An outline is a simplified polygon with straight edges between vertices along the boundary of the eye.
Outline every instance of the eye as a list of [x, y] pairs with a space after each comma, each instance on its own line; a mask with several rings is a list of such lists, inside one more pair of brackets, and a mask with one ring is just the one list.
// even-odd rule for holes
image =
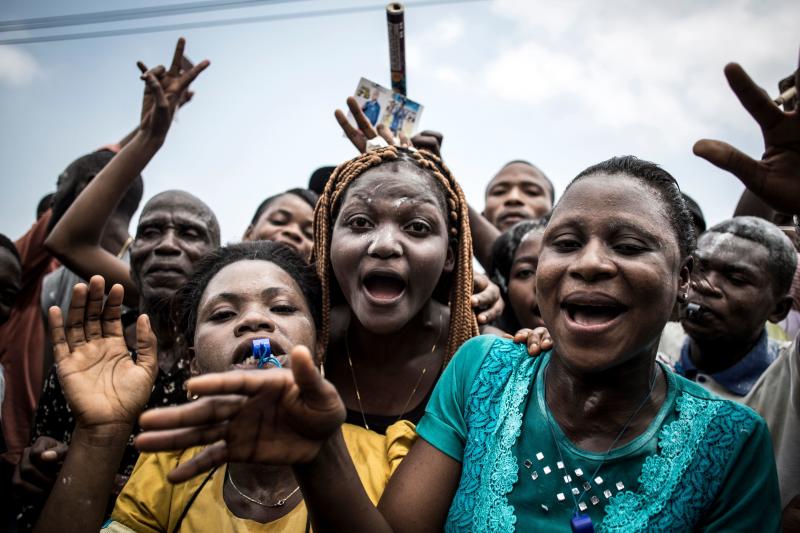
[[223, 322], [235, 316], [235, 311], [228, 309], [222, 309], [212, 313], [209, 317], [209, 320], [215, 322]]
[[158, 237], [161, 233], [159, 229], [155, 227], [150, 226], [148, 227], [144, 227], [139, 229], [139, 236], [143, 238], [153, 238]]
[[559, 238], [553, 242], [551, 246], [558, 252], [565, 253], [576, 251], [582, 247], [582, 243], [576, 239], [570, 238]]
[[503, 187], [500, 186], [493, 188], [489, 191], [489, 195], [492, 196], [498, 196], [506, 193], [507, 191], [507, 187]]
[[201, 236], [201, 232], [195, 228], [187, 228], [181, 228], [181, 235], [188, 238], [193, 239], [199, 239]]
[[431, 227], [426, 222], [419, 220], [414, 220], [406, 225], [405, 229], [412, 233], [422, 234], [426, 234], [431, 232]]
[[529, 279], [535, 276], [536, 272], [534, 269], [526, 267], [527, 268], [521, 268], [515, 271], [513, 275], [513, 279], [524, 280]]
[[364, 229], [368, 229], [374, 226], [373, 225], [372, 222], [366, 217], [362, 215], [354, 215], [347, 220], [347, 226], [353, 229], [359, 230]]
[[289, 304], [278, 304], [280, 305], [275, 305], [270, 308], [273, 313], [280, 314], [292, 314], [298, 311], [296, 307]]
[[286, 225], [288, 221], [285, 217], [277, 216], [275, 216], [268, 219], [268, 222], [273, 225], [278, 226], [282, 226]]
[[637, 255], [642, 253], [648, 250], [648, 248], [640, 244], [634, 243], [621, 243], [614, 246], [614, 249], [619, 253], [623, 255]]
[[543, 195], [543, 191], [536, 187], [532, 187], [534, 188], [528, 188], [524, 189], [524, 191], [528, 196], [535, 197], [541, 196]]
[[727, 278], [733, 286], [744, 286], [749, 284], [748, 280], [739, 276], [735, 275], [726, 275]]

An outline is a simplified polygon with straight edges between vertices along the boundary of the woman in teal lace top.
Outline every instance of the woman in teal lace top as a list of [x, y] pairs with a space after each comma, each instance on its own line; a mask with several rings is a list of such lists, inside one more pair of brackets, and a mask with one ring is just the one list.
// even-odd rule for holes
[[[441, 377], [417, 429], [420, 438], [390, 481], [376, 512], [365, 496], [337, 428], [342, 419], [342, 404], [329, 384], [316, 374], [285, 374], [281, 384], [267, 382], [267, 377], [222, 376], [202, 383], [201, 394], [237, 391], [253, 397], [254, 412], [227, 415], [232, 422], [271, 420], [269, 428], [261, 423], [263, 446], [226, 449], [240, 461], [292, 462], [316, 530], [417, 531], [571, 531], [639, 531], [644, 530], [777, 531], [780, 513], [777, 479], [770, 440], [764, 421], [746, 407], [714, 397], [655, 362], [657, 342], [677, 300], [685, 297], [692, 265], [690, 255], [694, 242], [690, 218], [673, 177], [654, 164], [628, 157], [612, 159], [583, 171], [568, 187], [545, 230], [536, 281], [538, 305], [556, 348], [540, 357], [529, 357], [524, 346], [492, 336], [474, 338], [462, 346]], [[172, 430], [184, 440], [188, 430], [200, 444], [208, 429], [200, 423], [216, 424], [213, 396], [205, 402], [173, 409], [190, 412], [193, 428]], [[182, 468], [180, 479], [211, 466], [213, 457]], [[147, 438], [166, 447], [171, 431]], [[170, 414], [155, 425], [158, 429], [177, 426]], [[290, 412], [293, 425], [281, 423], [283, 411]]]

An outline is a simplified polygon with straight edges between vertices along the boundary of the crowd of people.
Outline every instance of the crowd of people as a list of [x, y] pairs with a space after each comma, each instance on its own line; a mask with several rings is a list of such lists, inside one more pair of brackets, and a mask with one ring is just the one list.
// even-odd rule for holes
[[[692, 151], [742, 181], [747, 189], [730, 219], [707, 228], [700, 206], [680, 190], [678, 179], [656, 164], [626, 155], [589, 165], [560, 194], [540, 167], [523, 159], [508, 162], [487, 182], [483, 211], [470, 204], [446, 162], [441, 133], [426, 130], [411, 139], [373, 121], [352, 97], [346, 101], [355, 125], [338, 109], [335, 117], [359, 154], [338, 166], [317, 169], [308, 182], [263, 200], [238, 243], [221, 245], [219, 221], [207, 204], [185, 190], [160, 191], [143, 206], [132, 237], [127, 231], [143, 197], [143, 170], [163, 147], [177, 109], [191, 100], [190, 85], [210, 64], [187, 62], [181, 38], [169, 67], [138, 64], [145, 87], [139, 126], [117, 143], [78, 158], [58, 177], [55, 192], [40, 201], [34, 226], [15, 242], [0, 233], [0, 327], [2, 462], [2, 527], [9, 531], [529, 531], [800, 531], [800, 350], [800, 224], [800, 120], [796, 95], [777, 104], [735, 63], [724, 67], [730, 86], [762, 131], [766, 151], [757, 160], [720, 141], [700, 140]], [[800, 70], [780, 89], [800, 85]], [[269, 359], [256, 355], [268, 338]]]

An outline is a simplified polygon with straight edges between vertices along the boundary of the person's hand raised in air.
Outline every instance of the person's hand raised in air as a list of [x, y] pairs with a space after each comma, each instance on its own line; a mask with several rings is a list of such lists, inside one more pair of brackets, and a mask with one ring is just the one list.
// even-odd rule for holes
[[[706, 139], [698, 141], [693, 148], [694, 153], [722, 169], [732, 173], [749, 189], [779, 211], [790, 213], [800, 213], [800, 113], [797, 109], [787, 112], [782, 111], [761, 87], [757, 86], [740, 65], [732, 63], [725, 66], [724, 72], [732, 89], [742, 104], [760, 126], [764, 140], [765, 150], [760, 160], [755, 160], [727, 143]], [[800, 88], [800, 68], [795, 75], [795, 84]]]
[[157, 345], [147, 315], [141, 315], [136, 323], [137, 355], [135, 362], [129, 352], [124, 339], [121, 312], [123, 289], [121, 285], [113, 285], [104, 306], [104, 279], [100, 276], [92, 276], [88, 286], [82, 283], [75, 286], [65, 322], [60, 309], [54, 306], [49, 309], [52, 341], [58, 377], [66, 399], [76, 420], [76, 427], [108, 434], [110, 432], [128, 432], [148, 401], [157, 372]]
[[140, 450], [148, 452], [183, 449], [200, 445], [210, 445], [192, 459], [180, 465], [167, 476], [170, 482], [179, 483], [225, 462], [241, 462], [288, 465], [309, 462], [316, 458], [325, 442], [334, 434], [345, 420], [345, 407], [334, 386], [322, 377], [306, 347], [296, 346], [290, 352], [291, 369], [243, 370], [210, 374], [192, 378], [187, 384], [190, 393], [200, 395], [200, 399], [185, 405], [149, 410], [140, 417], [140, 424], [146, 431], [137, 436], [135, 443]]
[[211, 64], [208, 60], [204, 60], [193, 66], [184, 56], [185, 40], [181, 37], [177, 42], [171, 65], [168, 71], [162, 64], [150, 69], [141, 61], [136, 63], [142, 73], [141, 78], [145, 83], [140, 130], [152, 140], [160, 143], [164, 141], [169, 130], [177, 108], [190, 100], [192, 95], [189, 86], [201, 72]]

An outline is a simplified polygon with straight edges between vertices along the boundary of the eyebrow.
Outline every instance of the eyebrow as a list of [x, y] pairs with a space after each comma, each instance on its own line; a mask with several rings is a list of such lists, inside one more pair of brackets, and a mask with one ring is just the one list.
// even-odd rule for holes
[[514, 259], [512, 266], [518, 263], [524, 262], [537, 263], [538, 263], [539, 257], [535, 256], [533, 256], [527, 255], [529, 256], [525, 256], [519, 257]]
[[617, 232], [625, 230], [644, 235], [646, 237], [658, 243], [663, 242], [660, 237], [641, 226], [627, 221], [616, 219], [618, 220], [613, 220], [608, 224], [612, 232]]
[[739, 273], [754, 276], [758, 276], [758, 269], [744, 263], [730, 262], [719, 260], [715, 257], [706, 255], [701, 251], [697, 251], [695, 254], [696, 259], [702, 266], [706, 266], [714, 270], [726, 273]]

